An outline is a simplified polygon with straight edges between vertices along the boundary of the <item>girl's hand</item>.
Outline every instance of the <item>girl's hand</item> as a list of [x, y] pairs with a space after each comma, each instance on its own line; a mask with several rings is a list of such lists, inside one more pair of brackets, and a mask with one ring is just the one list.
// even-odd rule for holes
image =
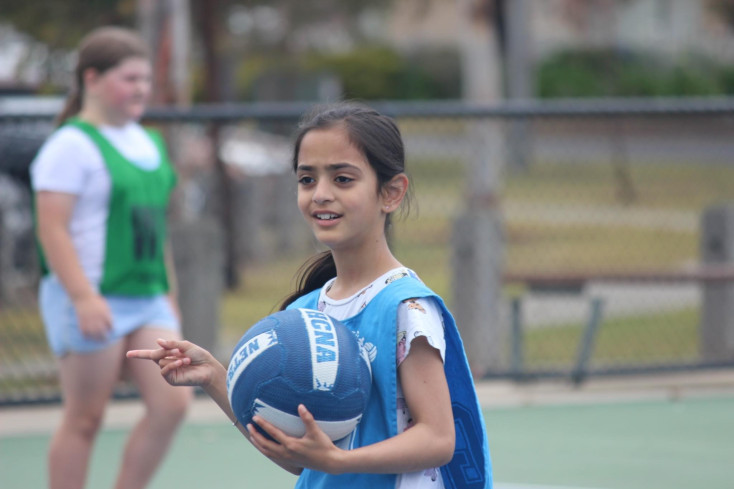
[[277, 463], [288, 466], [303, 467], [323, 472], [335, 474], [339, 472], [341, 465], [339, 460], [343, 450], [339, 449], [317, 424], [312, 415], [302, 403], [298, 408], [299, 416], [305, 425], [306, 431], [302, 437], [298, 438], [289, 436], [259, 416], [253, 417], [253, 421], [276, 441], [272, 441], [263, 436], [251, 423], [247, 426], [252, 444], [264, 455]]
[[78, 320], [80, 329], [84, 336], [100, 340], [103, 340], [112, 327], [112, 316], [106, 301], [101, 295], [95, 293], [74, 301], [74, 306]]
[[127, 358], [149, 359], [158, 364], [161, 369], [161, 373], [169, 384], [176, 386], [208, 386], [217, 373], [217, 367], [221, 368], [221, 364], [206, 350], [188, 341], [182, 341], [158, 339], [159, 349], [153, 350], [131, 350], [126, 353]]

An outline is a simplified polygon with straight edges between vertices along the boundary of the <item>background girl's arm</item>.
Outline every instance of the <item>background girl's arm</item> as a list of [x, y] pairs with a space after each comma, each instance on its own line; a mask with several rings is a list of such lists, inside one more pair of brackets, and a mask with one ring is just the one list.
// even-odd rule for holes
[[178, 281], [174, 261], [173, 251], [169, 241], [167, 241], [164, 250], [164, 257], [168, 282], [169, 286], [168, 298], [175, 313], [179, 321], [179, 323], [182, 319], [178, 299]]
[[69, 224], [77, 196], [73, 194], [45, 191], [40, 191], [35, 195], [36, 203], [38, 235], [44, 254], [49, 266], [58, 278], [72, 301], [76, 310], [82, 331], [89, 336], [102, 337], [111, 328], [111, 316], [106, 302], [89, 281], [84, 273], [75, 250], [69, 229]]
[[280, 443], [271, 442], [255, 431], [250, 432], [252, 441], [259, 450], [272, 459], [329, 473], [405, 473], [446, 465], [453, 456], [455, 441], [454, 423], [449, 392], [440, 352], [429, 345], [425, 337], [419, 337], [413, 340], [410, 352], [398, 369], [405, 399], [412, 416], [414, 424], [404, 432], [381, 442], [351, 450], [342, 450], [334, 445], [315, 423], [312, 416], [305, 409], [300, 412], [307, 429], [303, 438], [288, 437], [268, 423], [255, 416], [255, 421]]

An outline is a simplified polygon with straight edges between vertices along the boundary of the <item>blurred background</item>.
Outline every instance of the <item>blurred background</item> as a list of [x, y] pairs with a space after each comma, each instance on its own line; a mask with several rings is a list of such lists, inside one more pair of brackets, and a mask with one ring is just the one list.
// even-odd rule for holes
[[[476, 379], [503, 378], [519, 382], [547, 378], [568, 379], [578, 384], [593, 376], [681, 372], [734, 367], [734, 42], [734, 3], [727, 0], [98, 0], [33, 1], [5, 0], [0, 11], [0, 405], [59, 402], [54, 360], [47, 347], [36, 304], [37, 270], [27, 167], [47, 134], [71, 84], [76, 42], [92, 28], [110, 23], [136, 28], [148, 42], [154, 57], [155, 94], [145, 122], [163, 130], [180, 177], [170, 214], [172, 240], [178, 271], [185, 337], [214, 351], [226, 363], [234, 344], [249, 326], [274, 310], [294, 286], [293, 277], [304, 260], [318, 250], [295, 206], [295, 180], [290, 172], [291, 136], [301, 114], [315, 103], [349, 99], [363, 100], [397, 119], [404, 136], [416, 199], [408, 214], [394, 225], [392, 241], [397, 257], [444, 297], [456, 316]], [[117, 396], [135, 396], [134, 390], [122, 381]]]

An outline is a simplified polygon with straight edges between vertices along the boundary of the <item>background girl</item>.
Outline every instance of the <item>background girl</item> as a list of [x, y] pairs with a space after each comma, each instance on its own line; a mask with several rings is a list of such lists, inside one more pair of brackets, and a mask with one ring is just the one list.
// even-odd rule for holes
[[[404, 150], [400, 133], [393, 120], [358, 104], [339, 104], [316, 112], [305, 120], [296, 136], [293, 165], [298, 181], [298, 206], [318, 241], [329, 248], [305, 266], [296, 291], [284, 301], [283, 308], [305, 307], [323, 311], [350, 326], [370, 353], [374, 381], [369, 404], [358, 427], [349, 437], [334, 444], [318, 427], [304, 405], [299, 406], [299, 413], [306, 426], [306, 435], [293, 439], [256, 415], [253, 420], [275, 439], [271, 442], [251, 426], [240, 429], [260, 451], [280, 465], [300, 476], [296, 487], [400, 488], [491, 487], [491, 468], [484, 424], [466, 358], [454, 321], [441, 299], [424, 285], [413, 271], [403, 266], [389, 250], [387, 235], [391, 215], [405, 202], [410, 182], [404, 172]], [[227, 401], [225, 369], [211, 354], [191, 343], [159, 340], [160, 349], [127, 352], [129, 357], [148, 358], [158, 362], [162, 373], [173, 385], [201, 385], [232, 420], [236, 420]]]
[[152, 365], [126, 360], [124, 351], [152, 343], [157, 338], [178, 339], [180, 335], [173, 274], [164, 250], [166, 207], [176, 179], [159, 134], [143, 129], [137, 122], [144, 112], [151, 89], [151, 66], [145, 44], [136, 34], [123, 28], [105, 27], [91, 32], [80, 43], [75, 74], [76, 87], [59, 118], [59, 126], [39, 152], [31, 167], [39, 241], [44, 272], [40, 287], [40, 307], [50, 347], [58, 358], [60, 382], [63, 395], [63, 419], [52, 439], [49, 452], [49, 476], [51, 488], [82, 488], [85, 482], [91, 450], [109, 398], [124, 368], [138, 387], [147, 410], [128, 438], [115, 488], [143, 488], [152, 477], [186, 411], [191, 397], [191, 389], [175, 389], [161, 381], [159, 370]]

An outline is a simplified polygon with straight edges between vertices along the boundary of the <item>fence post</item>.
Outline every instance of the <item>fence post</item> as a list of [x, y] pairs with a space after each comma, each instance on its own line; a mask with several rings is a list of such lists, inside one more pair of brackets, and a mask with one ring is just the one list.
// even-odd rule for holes
[[515, 297], [511, 299], [511, 325], [512, 337], [511, 346], [512, 344], [511, 370], [512, 376], [517, 380], [521, 380], [524, 373], [524, 339], [523, 328], [522, 303], [520, 297]]
[[588, 373], [588, 364], [591, 358], [595, 344], [597, 334], [602, 317], [603, 299], [599, 297], [594, 297], [591, 301], [591, 310], [589, 320], [584, 330], [578, 349], [575, 367], [572, 369], [571, 378], [574, 384], [579, 385], [586, 377]]
[[180, 222], [171, 225], [170, 233], [178, 283], [178, 296], [182, 319], [182, 334], [184, 338], [208, 350], [216, 355], [218, 350], [219, 314], [219, 302], [224, 285], [224, 238], [220, 224], [216, 219], [211, 218], [187, 222]]
[[482, 377], [494, 370], [501, 370], [506, 360], [505, 356], [506, 326], [503, 322], [500, 311], [504, 242], [502, 226], [498, 208], [472, 209], [455, 220], [452, 239], [453, 297], [452, 311], [462, 336], [470, 365], [475, 376]]
[[[734, 283], [721, 281], [703, 283], [703, 301], [702, 322], [699, 334], [702, 360], [707, 361], [717, 361], [734, 359]], [[705, 210], [702, 219], [701, 248], [702, 261], [706, 266], [730, 264], [734, 264], [734, 204], [724, 204], [710, 207]]]
[[9, 252], [11, 249], [11, 237], [5, 226], [5, 210], [0, 206], [0, 309], [4, 304], [8, 294], [8, 274], [10, 273], [9, 260]]

